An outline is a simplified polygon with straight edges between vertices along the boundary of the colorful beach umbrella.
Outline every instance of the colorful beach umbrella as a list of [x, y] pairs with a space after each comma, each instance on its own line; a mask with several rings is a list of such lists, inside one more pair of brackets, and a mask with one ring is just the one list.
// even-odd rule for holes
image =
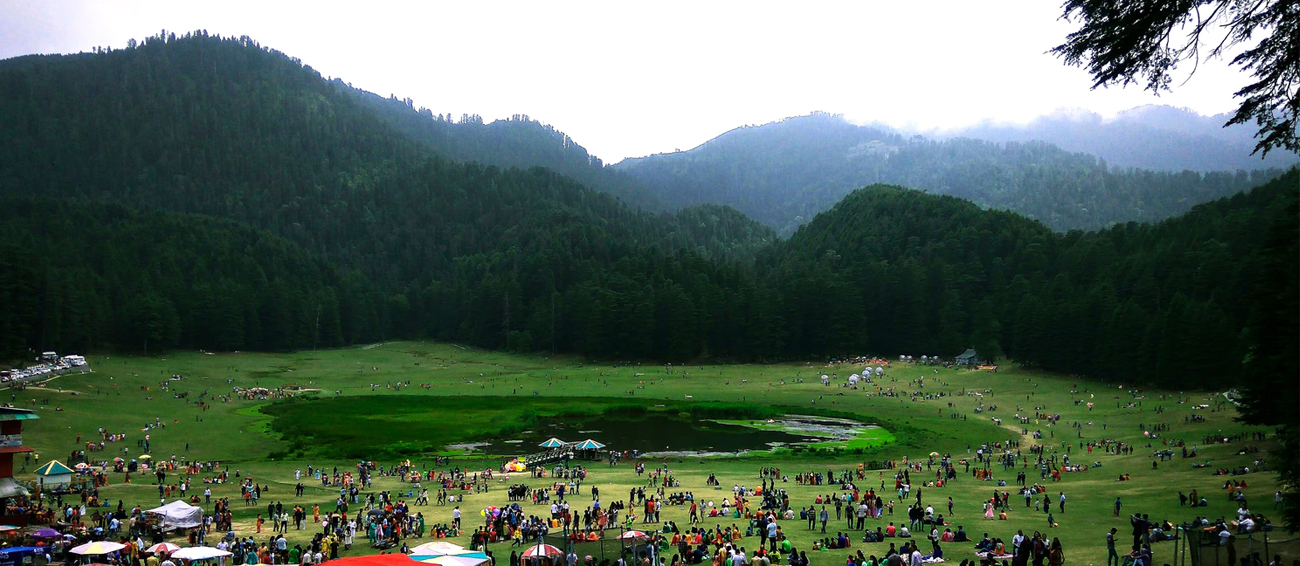
[[405, 554], [399, 553], [390, 553], [392, 554], [367, 555], [348, 557], [330, 561], [330, 566], [417, 566], [417, 563]]
[[411, 548], [411, 555], [421, 557], [433, 557], [452, 554], [462, 554], [472, 552], [459, 545], [444, 541], [437, 541], [421, 544]]
[[490, 558], [485, 554], [481, 552], [472, 552], [464, 554], [452, 554], [427, 558], [425, 557], [415, 556], [411, 557], [418, 562], [442, 566], [478, 566], [490, 561]]
[[47, 527], [38, 530], [28, 535], [33, 538], [56, 538], [62, 535], [58, 531]]
[[107, 554], [121, 550], [126, 547], [124, 544], [108, 541], [95, 541], [76, 546], [69, 550], [70, 553], [81, 555], [100, 555]]

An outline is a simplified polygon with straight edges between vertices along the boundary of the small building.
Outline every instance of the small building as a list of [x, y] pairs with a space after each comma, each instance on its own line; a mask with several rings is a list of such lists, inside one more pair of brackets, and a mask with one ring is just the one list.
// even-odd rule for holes
[[956, 364], [961, 365], [966, 365], [968, 366], [981, 364], [982, 362], [978, 357], [977, 352], [973, 349], [968, 349], [956, 358]]
[[37, 478], [38, 484], [44, 487], [66, 486], [70, 484], [72, 480], [73, 470], [68, 467], [57, 460], [53, 460], [38, 468], [35, 472]]

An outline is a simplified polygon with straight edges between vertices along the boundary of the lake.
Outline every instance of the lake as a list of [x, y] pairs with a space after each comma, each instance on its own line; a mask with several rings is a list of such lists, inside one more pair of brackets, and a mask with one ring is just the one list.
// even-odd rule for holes
[[823, 442], [830, 439], [851, 437], [866, 425], [839, 419], [821, 419], [814, 417], [789, 416], [776, 422], [754, 421], [754, 426], [745, 426], [735, 421], [725, 423], [712, 420], [695, 420], [680, 416], [650, 415], [631, 418], [603, 415], [576, 419], [546, 419], [532, 430], [484, 442], [460, 444], [452, 447], [473, 449], [494, 455], [518, 455], [540, 451], [539, 444], [553, 437], [569, 442], [593, 439], [611, 449], [636, 451], [651, 455], [686, 455], [731, 454], [747, 450], [768, 450], [774, 447]]

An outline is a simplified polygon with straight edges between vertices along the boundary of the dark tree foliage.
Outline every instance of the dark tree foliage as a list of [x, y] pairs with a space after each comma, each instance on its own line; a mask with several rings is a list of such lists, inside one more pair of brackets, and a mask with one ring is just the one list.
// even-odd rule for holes
[[374, 340], [382, 335], [373, 322], [383, 303], [365, 280], [311, 256], [284, 239], [233, 222], [198, 216], [134, 212], [115, 205], [82, 204], [44, 199], [0, 198], [0, 303], [0, 357], [25, 356], [30, 350], [86, 351], [109, 348], [137, 352], [159, 352], [174, 348], [218, 350], [280, 350], [344, 345], [346, 337]]
[[[639, 328], [622, 324], [619, 334], [607, 330], [616, 318], [591, 308], [635, 300], [668, 305], [673, 292], [699, 297], [726, 294], [702, 291], [736, 268], [716, 266], [706, 259], [744, 258], [775, 238], [771, 231], [728, 208], [703, 207], [656, 215], [637, 212], [552, 171], [455, 163], [393, 129], [362, 103], [297, 62], [245, 39], [224, 39], [198, 34], [179, 38], [169, 35], [151, 38], [132, 49], [66, 56], [31, 56], [0, 62], [0, 132], [0, 194], [110, 202], [133, 208], [215, 216], [240, 221], [290, 239], [309, 253], [344, 266], [382, 296], [357, 312], [373, 330], [340, 330], [342, 343], [394, 336], [436, 336], [496, 348], [551, 349], [607, 355], [651, 355], [645, 344], [617, 340]], [[683, 301], [645, 315], [645, 324], [687, 308], [696, 318], [733, 305]], [[683, 356], [701, 351], [705, 326], [659, 325], [685, 333], [672, 342]], [[154, 309], [172, 319], [164, 302], [140, 299], [139, 311]], [[661, 280], [642, 278], [641, 266], [660, 268]], [[636, 280], [612, 294], [615, 275]], [[360, 308], [335, 297], [341, 311]]]
[[1273, 454], [1281, 464], [1276, 466], [1286, 490], [1284, 496], [1284, 522], [1292, 533], [1300, 529], [1300, 447], [1300, 348], [1300, 201], [1293, 197], [1267, 227], [1263, 246], [1260, 278], [1248, 301], [1253, 307], [1247, 331], [1250, 342], [1242, 378], [1241, 420], [1251, 424], [1279, 426], [1278, 445]]
[[1042, 141], [997, 143], [961, 138], [939, 141], [919, 137], [907, 138], [885, 130], [854, 125], [835, 115], [819, 113], [756, 127], [733, 130], [690, 151], [625, 160], [614, 167], [641, 181], [674, 206], [713, 203], [729, 205], [787, 235], [853, 190], [869, 184], [892, 184], [966, 199], [984, 207], [1014, 211], [1040, 221], [1055, 230], [1098, 229], [1129, 221], [1159, 221], [1185, 212], [1194, 205], [1239, 192], [1266, 181], [1282, 171], [1230, 172], [1161, 172], [1137, 169], [1116, 169], [1090, 155], [1068, 152]]
[[1193, 64], [1222, 55], [1228, 48], [1258, 39], [1258, 44], [1234, 57], [1231, 63], [1250, 73], [1255, 81], [1235, 93], [1243, 101], [1227, 125], [1255, 122], [1259, 129], [1256, 151], [1265, 154], [1276, 148], [1300, 153], [1296, 130], [1300, 112], [1300, 4], [1291, 0], [1066, 0], [1063, 19], [1080, 21], [1081, 29], [1069, 35], [1065, 43], [1051, 50], [1068, 64], [1086, 67], [1094, 79], [1094, 88], [1115, 85], [1143, 84], [1154, 93], [1170, 90], [1172, 70], [1189, 59]]

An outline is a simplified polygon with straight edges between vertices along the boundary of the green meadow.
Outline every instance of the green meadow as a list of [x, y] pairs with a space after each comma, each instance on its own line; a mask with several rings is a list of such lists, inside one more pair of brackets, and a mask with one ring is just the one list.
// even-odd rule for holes
[[[1012, 471], [994, 465], [995, 478], [1008, 480], [1004, 488], [963, 475], [943, 488], [924, 488], [924, 500], [946, 515], [947, 498], [954, 499], [953, 528], [962, 524], [973, 538], [985, 532], [1009, 540], [1017, 529], [1044, 531], [1063, 540], [1069, 564], [1102, 564], [1105, 559], [1104, 533], [1113, 526], [1126, 533], [1129, 511], [1178, 522], [1200, 515], [1236, 517], [1215, 468], [1233, 468], [1266, 458], [1272, 441], [1205, 444], [1205, 436], [1268, 430], [1235, 424], [1233, 408], [1219, 392], [1133, 389], [1134, 385], [1043, 374], [1003, 364], [996, 373], [895, 363], [875, 385], [855, 390], [840, 386], [860, 366], [818, 363], [682, 366], [599, 363], [573, 358], [512, 355], [429, 342], [397, 342], [357, 348], [276, 354], [179, 352], [156, 357], [91, 356], [92, 373], [66, 375], [9, 395], [16, 406], [36, 408], [41, 418], [24, 424], [25, 443], [37, 449], [42, 460], [63, 459], [102, 428], [128, 435], [93, 458], [138, 457], [137, 440], [149, 433], [154, 457], [213, 461], [269, 487], [259, 508], [234, 504], [238, 534], [252, 534], [255, 518], [273, 501], [332, 509], [337, 490], [310, 484], [304, 497], [293, 497], [294, 472], [311, 466], [352, 469], [359, 457], [389, 464], [407, 458], [429, 470], [434, 455], [452, 455], [452, 466], [496, 469], [503, 460], [448, 449], [446, 445], [514, 434], [546, 418], [643, 415], [646, 428], [667, 415], [766, 426], [766, 419], [787, 414], [834, 416], [880, 425], [854, 438], [729, 457], [671, 457], [645, 460], [648, 468], [668, 467], [683, 485], [675, 489], [718, 500], [729, 495], [731, 485], [757, 485], [758, 468], [775, 465], [784, 474], [857, 468], [859, 463], [892, 460], [924, 461], [932, 451], [965, 459], [984, 443], [1015, 441], [1069, 454], [1075, 464], [1103, 464], [1053, 482], [1028, 469], [1030, 483], [1043, 483], [1055, 503], [1059, 491], [1068, 495], [1067, 512], [1053, 512], [1059, 528], [1048, 528], [1046, 514], [1020, 508]], [[627, 463], [593, 462], [582, 494], [573, 500], [580, 508], [590, 503], [586, 487], [599, 485], [603, 500], [624, 499], [629, 488], [646, 484]], [[151, 477], [113, 475], [102, 493], [113, 504], [152, 506], [159, 498]], [[1272, 473], [1244, 474], [1251, 509], [1268, 513], [1277, 481]], [[1198, 463], [1210, 462], [1211, 469], [1196, 469], [1177, 455], [1153, 468], [1153, 453], [1177, 438], [1199, 448]], [[980, 504], [995, 491], [1010, 490], [1014, 509], [1007, 521], [984, 520]], [[474, 518], [479, 508], [506, 503], [503, 488], [466, 495], [463, 505]], [[807, 506], [833, 488], [796, 485], [785, 483], [793, 507]], [[1121, 456], [1080, 449], [1080, 443], [1105, 439], [1135, 444], [1133, 455]], [[232, 395], [236, 388], [291, 389], [289, 400], [248, 400]], [[782, 525], [797, 547], [808, 549], [819, 533], [809, 533], [798, 520]], [[1210, 501], [1207, 508], [1180, 508], [1177, 494], [1196, 489]], [[451, 506], [416, 507], [431, 523], [450, 522]], [[844, 563], [845, 550], [808, 553], [818, 566]], [[374, 489], [406, 493], [396, 478], [377, 477]], [[1015, 415], [1061, 414], [1055, 427], [1032, 418], [1021, 425]], [[944, 550], [957, 561], [971, 556], [969, 544], [949, 544]], [[869, 527], [906, 521], [904, 504]], [[872, 471], [863, 485], [890, 484], [891, 471]], [[686, 508], [664, 507], [664, 519], [686, 524]], [[888, 545], [859, 543], [850, 550], [879, 556]], [[214, 496], [238, 497], [238, 488], [230, 484], [213, 486]], [[1156, 560], [1170, 561], [1171, 542], [1156, 544]], [[1143, 435], [1154, 423], [1170, 425], [1159, 439]], [[311, 531], [290, 531], [290, 542], [307, 541]], [[722, 491], [704, 485], [710, 473], [720, 477]], [[1124, 501], [1124, 516], [1111, 516], [1116, 496]], [[32, 479], [33, 465], [19, 466], [21, 479]], [[818, 376], [835, 373], [838, 379], [823, 387]], [[1248, 446], [1261, 448], [1259, 453], [1237, 454]], [[933, 472], [912, 473], [915, 484]], [[1193, 414], [1205, 421], [1184, 423]], [[508, 555], [507, 544], [493, 550]], [[201, 494], [201, 478], [192, 479]]]

